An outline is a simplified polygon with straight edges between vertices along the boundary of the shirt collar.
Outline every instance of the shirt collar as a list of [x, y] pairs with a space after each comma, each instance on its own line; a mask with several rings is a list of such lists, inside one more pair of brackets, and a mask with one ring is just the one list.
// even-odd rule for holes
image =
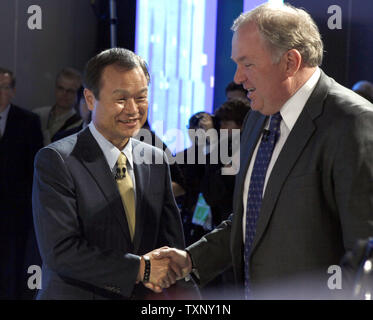
[[120, 150], [110, 142], [96, 129], [96, 128], [92, 121], [88, 126], [93, 136], [99, 145], [102, 150], [111, 170], [113, 170], [115, 166], [119, 156], [120, 152], [124, 153], [131, 168], [133, 169], [132, 143], [131, 137], [126, 145], [123, 150]]
[[11, 105], [9, 103], [8, 106], [1, 112], [0, 113], [0, 117], [1, 115], [2, 119], [6, 119], [8, 115]]
[[287, 128], [291, 131], [294, 126], [306, 103], [313, 91], [320, 77], [321, 73], [319, 68], [317, 67], [314, 73], [300, 89], [284, 104], [280, 111], [283, 121]]
[[9, 104], [0, 114], [0, 136], [3, 136], [5, 132], [7, 120], [9, 112], [11, 105]]

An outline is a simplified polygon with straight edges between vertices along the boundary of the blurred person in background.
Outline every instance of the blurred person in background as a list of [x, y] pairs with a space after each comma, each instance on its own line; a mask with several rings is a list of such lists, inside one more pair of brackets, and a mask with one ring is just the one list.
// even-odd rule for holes
[[[201, 191], [206, 202], [211, 207], [212, 221], [212, 228], [217, 227], [222, 221], [226, 220], [233, 211], [233, 195], [236, 175], [230, 174], [223, 174], [221, 169], [230, 167], [233, 165], [232, 161], [224, 164], [220, 156], [218, 164], [213, 164], [208, 160], [205, 167], [204, 174], [201, 183]], [[216, 120], [217, 128], [228, 130], [228, 153], [229, 157], [233, 157], [233, 151], [237, 151], [232, 149], [232, 129], [241, 130], [242, 126], [247, 115], [250, 110], [249, 99], [230, 99], [222, 104], [214, 113]], [[207, 285], [205, 289], [201, 289], [202, 294], [213, 299], [216, 295], [216, 291], [221, 291], [228, 296], [233, 288], [234, 280], [233, 268], [229, 268]], [[222, 142], [223, 137], [219, 134], [219, 155], [223, 146], [226, 146]], [[236, 141], [235, 146], [239, 146], [239, 141]]]
[[[231, 166], [233, 163], [224, 163], [223, 164], [219, 156], [219, 164], [213, 164], [207, 161], [202, 181], [201, 188], [204, 197], [211, 208], [212, 212], [212, 221], [214, 226], [219, 225], [222, 221], [227, 219], [232, 212], [233, 207], [232, 206], [235, 175], [222, 175], [222, 168]], [[241, 130], [245, 118], [250, 109], [249, 100], [233, 99], [225, 102], [217, 109], [214, 114], [219, 128], [228, 130], [228, 153], [230, 157], [232, 154], [232, 130], [234, 129]], [[223, 147], [222, 146], [219, 142], [219, 147]]]
[[32, 265], [41, 265], [41, 262], [35, 239], [31, 206], [31, 195], [33, 175], [33, 165], [35, 154], [43, 145], [43, 140], [39, 117], [33, 113], [11, 103], [16, 93], [16, 79], [11, 71], [0, 67], [0, 299], [32, 299], [35, 293], [27, 287], [28, 267]]
[[91, 116], [92, 118], [91, 112], [88, 108], [83, 92], [84, 91], [84, 87], [82, 86], [78, 91], [78, 97], [77, 101], [78, 101], [76, 108], [80, 117], [81, 117], [82, 121], [79, 125], [70, 129], [57, 132], [52, 138], [52, 142], [56, 141], [73, 134], [78, 132], [87, 127], [91, 121]]
[[78, 126], [83, 122], [79, 114], [76, 110], [75, 107], [78, 102], [78, 92], [82, 85], [82, 77], [79, 71], [69, 67], [61, 69], [56, 78], [55, 87], [55, 101], [54, 105], [37, 108], [33, 110], [40, 117], [42, 130], [44, 139], [44, 145], [48, 145], [53, 140], [55, 135], [61, 131], [65, 131]]
[[360, 95], [372, 103], [373, 103], [373, 83], [365, 80], [361, 80], [363, 81], [359, 81], [353, 85], [352, 90]]
[[227, 100], [238, 99], [245, 101], [249, 100], [247, 96], [247, 90], [244, 89], [242, 85], [243, 84], [236, 84], [236, 83], [232, 81], [226, 86], [225, 93]]
[[[213, 116], [206, 112], [199, 112], [191, 116], [187, 125], [189, 137], [193, 145], [175, 155], [177, 159], [183, 159], [183, 163], [178, 163], [183, 175], [185, 195], [184, 194], [176, 199], [181, 210], [183, 221], [186, 244], [190, 244], [206, 232], [202, 227], [192, 223], [193, 214], [201, 191], [201, 182], [204, 175], [206, 164], [204, 163], [198, 163], [198, 159], [206, 155], [206, 154], [210, 148], [208, 137], [207, 139], [200, 139], [194, 135], [195, 130], [201, 129], [205, 132], [216, 127], [216, 122]], [[192, 161], [188, 161], [188, 153], [192, 155]]]

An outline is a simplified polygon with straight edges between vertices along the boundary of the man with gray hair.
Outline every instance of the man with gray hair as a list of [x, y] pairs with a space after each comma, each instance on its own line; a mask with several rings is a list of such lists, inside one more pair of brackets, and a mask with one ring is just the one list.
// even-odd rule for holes
[[230, 218], [200, 240], [183, 251], [169, 248], [161, 251], [159, 258], [169, 257], [181, 276], [192, 272], [202, 286], [233, 264], [238, 295], [233, 297], [294, 299], [311, 298], [334, 298], [335, 287], [328, 282], [330, 266], [338, 265], [345, 252], [351, 249], [357, 240], [373, 234], [373, 108], [369, 102], [331, 79], [320, 69], [323, 53], [323, 46], [317, 26], [307, 12], [288, 5], [275, 7], [265, 3], [249, 12], [241, 14], [233, 24], [232, 57], [237, 66], [234, 80], [248, 91], [252, 109], [242, 129], [240, 172], [236, 178], [233, 202], [233, 213]]

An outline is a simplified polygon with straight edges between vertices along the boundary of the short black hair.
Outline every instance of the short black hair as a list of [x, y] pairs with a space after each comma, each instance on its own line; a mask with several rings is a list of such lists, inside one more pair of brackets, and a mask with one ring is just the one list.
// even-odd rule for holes
[[133, 52], [127, 49], [121, 48], [112, 48], [101, 52], [89, 60], [86, 65], [84, 75], [84, 84], [86, 88], [92, 91], [96, 99], [99, 99], [99, 94], [101, 87], [101, 78], [103, 70], [106, 66], [114, 65], [129, 71], [139, 67], [143, 70], [145, 76], [149, 84], [150, 80], [150, 76], [148, 70], [147, 65], [144, 59], [137, 55]]
[[361, 80], [354, 84], [352, 90], [372, 103], [373, 103], [373, 83], [369, 81], [365, 80]]
[[238, 125], [242, 126], [244, 119], [246, 115], [250, 110], [250, 106], [249, 101], [245, 102], [239, 99], [234, 99], [224, 102], [215, 112], [215, 116], [219, 122], [224, 121], [233, 121], [237, 123]]
[[194, 129], [198, 128], [200, 120], [206, 115], [213, 116], [208, 113], [203, 111], [193, 114], [190, 118], [188, 124], [188, 129]]
[[0, 74], [9, 74], [11, 78], [11, 84], [10, 84], [13, 89], [14, 89], [16, 84], [16, 80], [14, 76], [12, 71], [8, 69], [1, 67], [0, 68]]
[[228, 92], [233, 91], [242, 91], [246, 96], [247, 92], [243, 87], [241, 84], [236, 84], [236, 83], [232, 81], [233, 82], [231, 82], [226, 86], [225, 91], [226, 96]]

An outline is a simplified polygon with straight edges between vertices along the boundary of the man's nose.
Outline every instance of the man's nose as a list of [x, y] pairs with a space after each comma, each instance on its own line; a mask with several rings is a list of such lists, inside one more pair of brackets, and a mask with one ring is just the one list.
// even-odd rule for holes
[[234, 82], [237, 84], [241, 84], [245, 81], [245, 77], [244, 73], [240, 67], [238, 66], [237, 65], [236, 71], [234, 77]]
[[126, 111], [129, 114], [137, 114], [138, 112], [138, 105], [135, 99], [133, 98], [131, 98], [127, 100]]

